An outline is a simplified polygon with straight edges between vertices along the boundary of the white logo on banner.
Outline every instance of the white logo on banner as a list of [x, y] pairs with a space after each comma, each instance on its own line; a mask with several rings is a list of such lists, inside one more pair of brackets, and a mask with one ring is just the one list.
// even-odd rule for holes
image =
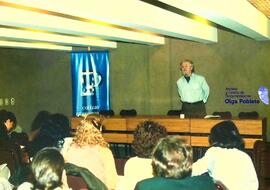
[[81, 96], [90, 96], [94, 95], [95, 87], [98, 87], [102, 79], [101, 75], [95, 72], [82, 72], [81, 79], [82, 89]]

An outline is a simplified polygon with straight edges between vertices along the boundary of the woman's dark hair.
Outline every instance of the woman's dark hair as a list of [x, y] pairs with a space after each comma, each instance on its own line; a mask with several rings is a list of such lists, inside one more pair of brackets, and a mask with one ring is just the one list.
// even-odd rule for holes
[[71, 134], [71, 128], [69, 119], [66, 115], [58, 113], [56, 113], [51, 115], [51, 119], [55, 125], [55, 127], [60, 129], [62, 133], [63, 136], [66, 137], [70, 136]]
[[31, 131], [33, 131], [39, 129], [44, 125], [45, 121], [47, 121], [49, 119], [50, 115], [51, 114], [47, 111], [43, 110], [39, 112], [38, 112], [33, 121], [31, 125]]
[[236, 148], [240, 150], [243, 150], [245, 146], [244, 142], [235, 124], [231, 121], [222, 121], [214, 126], [211, 130], [209, 138], [209, 142], [211, 146], [217, 147], [228, 148]]
[[51, 114], [47, 119], [43, 121], [38, 135], [32, 142], [30, 148], [30, 154], [31, 156], [35, 155], [38, 151], [45, 147], [51, 147], [62, 148], [64, 143], [64, 138], [68, 137], [70, 136], [71, 128], [67, 117], [61, 114]]
[[[15, 114], [13, 112], [7, 111], [3, 109], [1, 110], [0, 111], [0, 139], [3, 140], [9, 140], [9, 136], [8, 135], [9, 131], [10, 131], [16, 127], [17, 122]], [[5, 124], [5, 123], [8, 119], [13, 122], [13, 128], [8, 130]]]
[[168, 136], [168, 137], [161, 139], [158, 143], [153, 152], [152, 160], [153, 174], [155, 176], [167, 178], [182, 179], [190, 176], [192, 171], [192, 165], [193, 161], [192, 154], [192, 150], [191, 146], [187, 144], [177, 136]]
[[5, 120], [6, 122], [9, 118], [11, 122], [12, 120], [13, 124], [13, 128], [15, 128], [17, 124], [17, 120], [15, 114], [13, 112], [7, 111]]
[[137, 127], [134, 132], [134, 139], [132, 144], [132, 148], [134, 149], [135, 154], [139, 157], [146, 158], [150, 158], [153, 149], [156, 145], [159, 140], [160, 139], [167, 136], [167, 132], [165, 127], [156, 122], [150, 121], [146, 121], [139, 123], [139, 125]]
[[64, 168], [64, 159], [60, 152], [57, 149], [53, 148], [44, 148], [37, 153], [33, 159], [31, 166], [32, 174], [33, 172], [34, 181], [33, 186], [34, 184], [34, 189], [42, 189], [40, 190], [46, 189], [51, 190], [61, 186], [62, 184], [62, 175]]
[[0, 120], [1, 124], [7, 121], [8, 119], [13, 122], [13, 128], [15, 128], [17, 124], [17, 120], [15, 115], [14, 113], [3, 109], [4, 110], [0, 110]]

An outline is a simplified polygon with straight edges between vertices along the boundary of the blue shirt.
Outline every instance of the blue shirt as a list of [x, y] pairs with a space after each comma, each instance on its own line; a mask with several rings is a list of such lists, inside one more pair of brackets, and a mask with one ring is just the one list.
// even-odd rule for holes
[[182, 77], [178, 79], [177, 84], [178, 92], [182, 102], [194, 103], [195, 102], [202, 101], [205, 103], [206, 103], [209, 95], [209, 87], [204, 77], [196, 74], [194, 73], [192, 73], [190, 77], [189, 83], [182, 75]]

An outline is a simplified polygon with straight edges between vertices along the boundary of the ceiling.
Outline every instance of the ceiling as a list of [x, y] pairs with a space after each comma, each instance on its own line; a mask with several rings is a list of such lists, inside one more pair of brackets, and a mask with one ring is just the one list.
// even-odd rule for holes
[[[64, 0], [0, 0], [0, 46], [5, 47], [13, 47], [51, 49], [59, 49], [69, 51], [76, 49], [90, 50], [88, 48], [116, 48], [118, 42], [135, 43], [149, 45], [161, 45], [165, 44], [165, 37], [188, 40], [200, 43], [218, 43], [218, 35], [217, 28], [221, 26], [258, 41], [266, 41], [270, 40], [270, 30], [269, 9], [270, 5], [269, 0], [234, 0], [229, 3], [225, 0], [134, 0]], [[261, 10], [265, 15], [260, 12]]]
[[248, 0], [250, 3], [260, 11], [269, 18], [270, 18], [270, 0]]

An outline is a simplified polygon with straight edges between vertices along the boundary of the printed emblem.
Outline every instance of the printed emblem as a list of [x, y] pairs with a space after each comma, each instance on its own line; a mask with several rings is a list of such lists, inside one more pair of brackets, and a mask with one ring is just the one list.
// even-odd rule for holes
[[258, 94], [260, 99], [263, 103], [268, 105], [269, 103], [268, 89], [266, 87], [262, 86], [261, 86], [258, 91]]
[[82, 72], [81, 79], [81, 85], [82, 87], [81, 96], [90, 96], [94, 95], [95, 89], [97, 87], [98, 87], [102, 79], [102, 77], [99, 73], [93, 72], [89, 72], [90, 71], [86, 72]]

